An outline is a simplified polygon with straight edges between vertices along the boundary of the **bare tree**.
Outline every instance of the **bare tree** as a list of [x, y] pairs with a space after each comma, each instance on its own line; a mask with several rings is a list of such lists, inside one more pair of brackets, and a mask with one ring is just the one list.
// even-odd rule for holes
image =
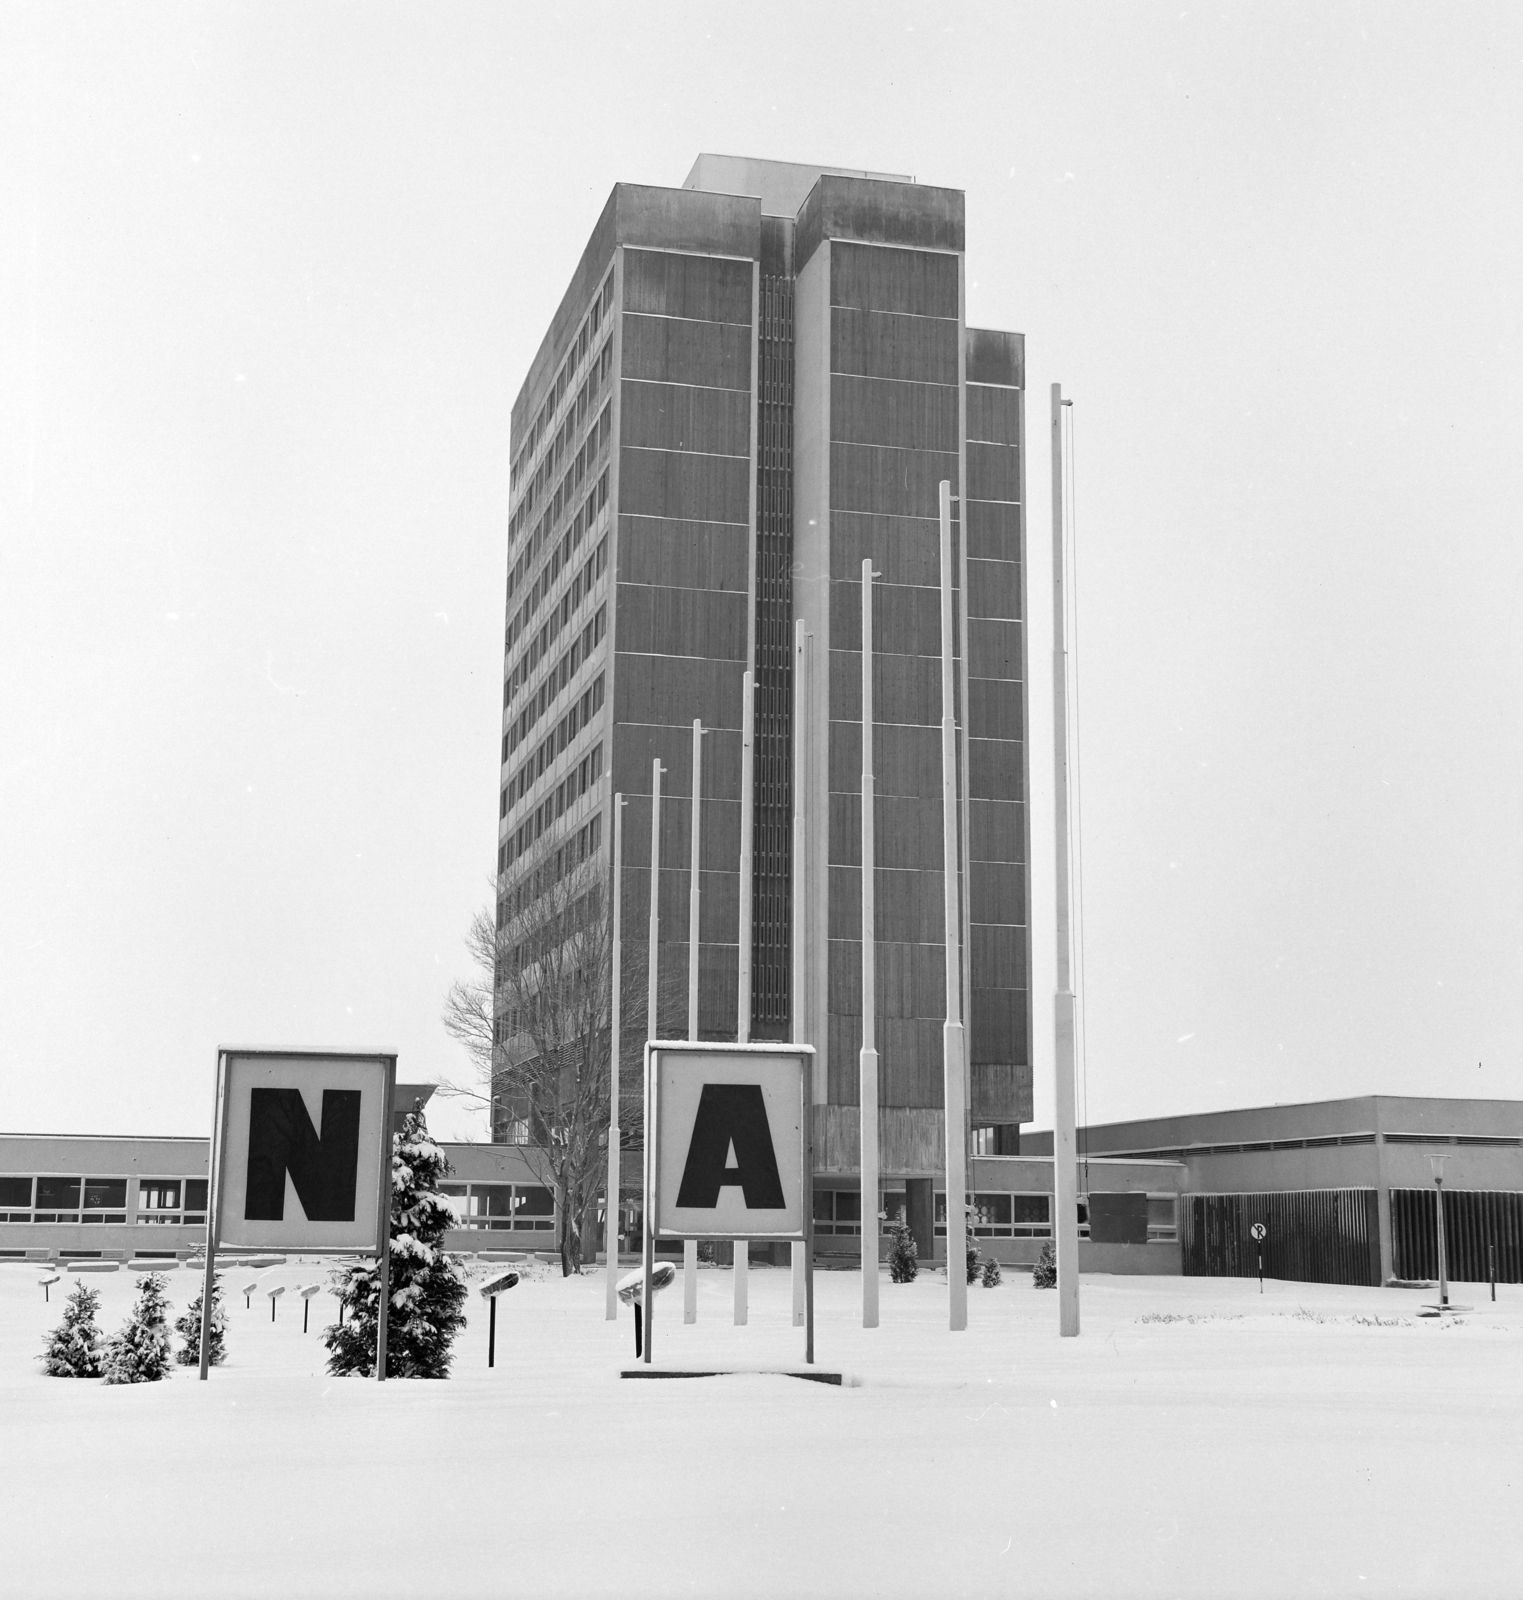
[[[482, 909], [473, 919], [465, 939], [479, 976], [451, 986], [442, 1016], [447, 1031], [465, 1048], [475, 1067], [480, 1089], [446, 1083], [443, 1090], [490, 1104], [495, 1140], [505, 1119], [522, 1125], [514, 1130], [530, 1167], [554, 1195], [563, 1274], [577, 1272], [596, 1246], [583, 1236], [604, 1181], [609, 1115], [609, 1025], [612, 984], [612, 935], [606, 855], [576, 860], [570, 842], [545, 848], [492, 912]], [[641, 1066], [646, 1017], [646, 954], [643, 940], [625, 941], [622, 964], [621, 1145], [637, 1149], [643, 1139]], [[662, 985], [660, 1012], [663, 1023], [679, 1003], [680, 974], [671, 971]]]

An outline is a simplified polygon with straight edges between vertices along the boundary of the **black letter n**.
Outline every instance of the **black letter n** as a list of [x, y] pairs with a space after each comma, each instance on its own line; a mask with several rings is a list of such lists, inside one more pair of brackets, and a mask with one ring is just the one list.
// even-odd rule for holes
[[[757, 1084], [705, 1084], [701, 1091], [676, 1206], [713, 1209], [717, 1204], [722, 1185], [740, 1185], [747, 1209], [784, 1209], [785, 1203], [761, 1085]], [[738, 1166], [726, 1167], [732, 1143]]]
[[327, 1089], [323, 1091], [321, 1136], [314, 1128], [298, 1088], [254, 1088], [251, 1092], [245, 1219], [283, 1221], [285, 1184], [287, 1171], [309, 1221], [354, 1221], [355, 1214], [361, 1091]]

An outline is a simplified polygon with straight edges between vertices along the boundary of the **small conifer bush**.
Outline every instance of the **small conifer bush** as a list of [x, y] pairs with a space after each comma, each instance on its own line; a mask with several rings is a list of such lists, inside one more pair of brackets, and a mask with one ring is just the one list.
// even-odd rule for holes
[[[203, 1292], [199, 1288], [185, 1311], [176, 1321], [175, 1330], [184, 1342], [174, 1358], [181, 1366], [199, 1366]], [[221, 1273], [214, 1273], [210, 1330], [210, 1362], [215, 1366], [225, 1361], [226, 1313], [222, 1298]]]
[[171, 1363], [171, 1340], [166, 1318], [168, 1307], [165, 1276], [160, 1273], [149, 1273], [140, 1280], [136, 1298], [127, 1322], [107, 1343], [102, 1380], [108, 1385], [160, 1381], [168, 1375]]
[[891, 1281], [895, 1283], [906, 1283], [914, 1281], [918, 1273], [918, 1258], [916, 1241], [907, 1224], [901, 1219], [890, 1224], [891, 1248], [889, 1258]]
[[[453, 1222], [453, 1212], [439, 1191], [439, 1181], [451, 1170], [444, 1154], [428, 1133], [420, 1103], [405, 1118], [402, 1133], [393, 1136], [389, 1296], [386, 1377], [447, 1378], [453, 1341], [463, 1327], [467, 1286], [455, 1261], [442, 1248], [443, 1236]], [[340, 1321], [324, 1330], [329, 1373], [375, 1375], [380, 1269], [373, 1263], [348, 1266], [335, 1275], [334, 1288], [341, 1302]]]
[[1001, 1268], [999, 1262], [991, 1256], [984, 1261], [981, 1274], [982, 1287], [989, 1288], [998, 1287], [1002, 1280]]
[[966, 1283], [970, 1286], [979, 1280], [982, 1264], [980, 1253], [972, 1231], [972, 1222], [970, 1216], [965, 1238]]
[[1037, 1264], [1032, 1269], [1033, 1287], [1040, 1289], [1056, 1288], [1057, 1275], [1055, 1246], [1052, 1240], [1044, 1242]]
[[81, 1280], [76, 1282], [65, 1303], [62, 1321], [46, 1339], [42, 1359], [46, 1375], [73, 1378], [99, 1378], [102, 1372], [102, 1338], [96, 1319], [100, 1301], [100, 1293]]

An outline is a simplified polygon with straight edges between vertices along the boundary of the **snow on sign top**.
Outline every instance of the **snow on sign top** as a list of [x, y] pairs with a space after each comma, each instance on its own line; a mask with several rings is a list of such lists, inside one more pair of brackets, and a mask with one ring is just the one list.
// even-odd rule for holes
[[381, 1241], [382, 1192], [389, 1182], [389, 1158], [395, 1061], [393, 1056], [226, 1050], [219, 1053], [220, 1135], [214, 1196], [218, 1245], [273, 1250], [376, 1251]]
[[812, 1049], [797, 1045], [736, 1045], [651, 1042], [646, 1053], [647, 1086], [654, 1098], [654, 1219], [658, 1238], [803, 1239], [806, 1225], [806, 1140]]

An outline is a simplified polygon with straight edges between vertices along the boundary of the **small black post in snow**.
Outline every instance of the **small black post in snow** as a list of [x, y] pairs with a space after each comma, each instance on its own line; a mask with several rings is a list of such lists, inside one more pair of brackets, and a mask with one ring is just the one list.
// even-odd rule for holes
[[489, 1303], [489, 1323], [488, 1368], [493, 1368], [495, 1364], [495, 1342], [498, 1295], [518, 1286], [520, 1274], [512, 1270], [498, 1273], [480, 1286], [479, 1292]]
[[1256, 1244], [1257, 1264], [1260, 1294], [1263, 1294], [1263, 1256], [1262, 1245], [1267, 1233], [1267, 1227], [1261, 1222], [1256, 1222], [1251, 1225], [1250, 1232]]
[[1490, 1283], [1490, 1298], [1493, 1303], [1496, 1299], [1496, 1249], [1495, 1244], [1490, 1244], [1488, 1248]]

